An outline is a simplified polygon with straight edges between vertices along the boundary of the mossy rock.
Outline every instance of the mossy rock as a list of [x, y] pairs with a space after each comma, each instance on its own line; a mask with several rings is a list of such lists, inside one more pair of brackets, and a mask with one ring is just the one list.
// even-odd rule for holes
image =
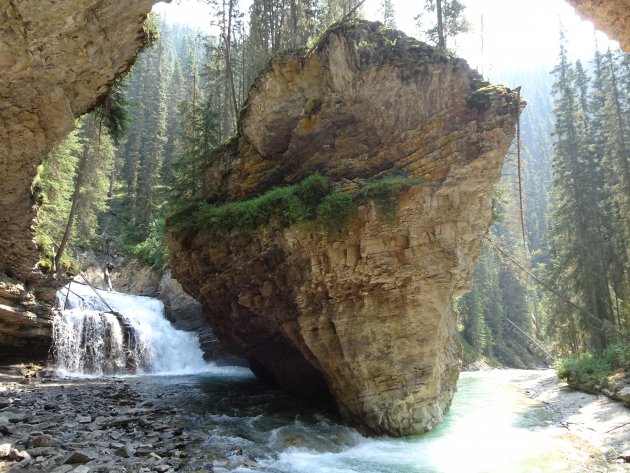
[[508, 88], [502, 85], [486, 85], [474, 91], [468, 98], [468, 105], [481, 113], [485, 112], [495, 100], [502, 97], [510, 101], [512, 97], [512, 91]]

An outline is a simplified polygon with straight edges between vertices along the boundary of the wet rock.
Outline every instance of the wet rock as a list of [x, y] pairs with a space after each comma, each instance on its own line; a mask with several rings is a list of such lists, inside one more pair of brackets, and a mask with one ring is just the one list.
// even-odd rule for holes
[[27, 448], [32, 449], [30, 448], [47, 447], [53, 447], [59, 444], [58, 440], [52, 436], [44, 434], [45, 435], [40, 435], [32, 436], [28, 441]]
[[159, 473], [166, 473], [172, 471], [174, 471], [170, 465], [166, 464], [162, 464], [160, 465], [156, 465], [153, 467], [153, 471], [155, 471]]
[[26, 422], [27, 418], [28, 417], [24, 414], [13, 414], [8, 417], [8, 422], [14, 424]]
[[129, 443], [127, 442], [122, 446], [118, 448], [115, 452], [118, 456], [125, 458], [129, 458], [133, 457], [136, 451], [133, 446]]
[[27, 451], [28, 451], [31, 456], [35, 457], [42, 456], [47, 456], [45, 457], [56, 455], [54, 456], [59, 455], [57, 449], [53, 447], [28, 447]]
[[107, 422], [106, 427], [110, 428], [115, 427], [119, 427], [124, 426], [136, 420], [132, 417], [129, 417], [125, 416], [123, 417], [117, 417], [114, 419]]
[[78, 451], [74, 451], [68, 455], [65, 459], [63, 463], [66, 464], [82, 464], [91, 461], [93, 457], [83, 452]]
[[630, 407], [630, 386], [627, 385], [621, 389], [616, 393], [616, 398], [622, 402], [626, 406]]
[[24, 460], [28, 461], [32, 459], [31, 455], [26, 451], [24, 450], [19, 450], [15, 448], [12, 448], [9, 453], [8, 458], [13, 460], [20, 461]]

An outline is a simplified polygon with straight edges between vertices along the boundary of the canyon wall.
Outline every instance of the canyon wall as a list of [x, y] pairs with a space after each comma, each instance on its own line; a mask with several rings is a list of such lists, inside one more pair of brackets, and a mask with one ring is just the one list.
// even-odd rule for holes
[[622, 48], [626, 51], [630, 51], [630, 0], [567, 0], [568, 3], [575, 7], [576, 11], [585, 19], [592, 21], [597, 28], [607, 33], [610, 38], [619, 41]]
[[0, 346], [14, 356], [45, 356], [49, 343], [50, 323], [48, 306], [40, 301], [51, 302], [55, 290], [64, 282], [59, 278], [43, 273], [38, 266], [39, 250], [34, 239], [34, 181], [38, 166], [45, 154], [74, 128], [74, 120], [91, 109], [108, 90], [108, 85], [120, 74], [129, 69], [135, 57], [148, 38], [143, 23], [155, 0], [138, 0], [119, 2], [100, 0], [13, 0], [0, 3], [0, 177]]
[[410, 178], [412, 183], [394, 194], [395, 210], [385, 211], [376, 198], [357, 201], [357, 212], [341, 227], [332, 229], [313, 221], [282, 225], [285, 211], [280, 200], [269, 221], [253, 230], [236, 226], [218, 233], [207, 231], [199, 212], [191, 209], [170, 218], [168, 237], [174, 276], [204, 307], [216, 334], [228, 349], [249, 360], [255, 373], [278, 382], [284, 389], [302, 396], [333, 400], [346, 420], [371, 432], [403, 435], [427, 431], [440, 421], [453, 396], [458, 375], [459, 351], [451, 299], [467, 289], [481, 243], [490, 225], [492, 190], [513, 137], [519, 106], [516, 92], [484, 82], [463, 60], [448, 58], [426, 45], [377, 23], [358, 22], [334, 26], [313, 49], [277, 57], [255, 82], [242, 112], [238, 136], [227, 144], [205, 171], [206, 200], [217, 205], [256, 197], [277, 186], [299, 183], [316, 172], [331, 179], [338, 194], [355, 198], [389, 179]]

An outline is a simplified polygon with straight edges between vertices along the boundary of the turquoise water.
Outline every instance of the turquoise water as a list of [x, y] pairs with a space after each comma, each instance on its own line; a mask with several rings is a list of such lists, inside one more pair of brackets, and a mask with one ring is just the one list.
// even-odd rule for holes
[[191, 461], [188, 468], [211, 468], [216, 472], [321, 473], [517, 473], [571, 472], [567, 458], [569, 445], [552, 426], [552, 419], [543, 406], [527, 399], [514, 383], [538, 376], [535, 372], [501, 371], [462, 374], [452, 406], [443, 423], [427, 434], [400, 439], [384, 437], [365, 437], [354, 429], [343, 425], [323, 406], [304, 404], [264, 386], [243, 368], [203, 376], [163, 378], [158, 383], [189, 387], [187, 396], [178, 397], [180, 411], [188, 416], [189, 422], [203, 433], [198, 443], [191, 445]]

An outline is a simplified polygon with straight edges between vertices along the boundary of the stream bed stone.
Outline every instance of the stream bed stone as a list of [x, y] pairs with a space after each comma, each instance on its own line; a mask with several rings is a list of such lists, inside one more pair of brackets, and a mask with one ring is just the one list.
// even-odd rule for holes
[[[178, 409], [168, 404], [176, 393], [178, 386], [160, 386], [161, 393], [151, 392], [152, 384], [131, 379], [108, 379], [51, 379], [25, 385], [14, 382], [0, 384], [0, 425], [5, 428], [0, 430], [0, 471], [38, 471], [55, 473], [122, 472], [171, 472], [184, 470], [189, 460], [187, 448], [199, 444], [195, 450], [199, 453], [204, 435], [195, 429], [185, 416], [178, 416]], [[208, 451], [208, 462], [222, 454]], [[213, 471], [209, 468], [194, 471]]]

